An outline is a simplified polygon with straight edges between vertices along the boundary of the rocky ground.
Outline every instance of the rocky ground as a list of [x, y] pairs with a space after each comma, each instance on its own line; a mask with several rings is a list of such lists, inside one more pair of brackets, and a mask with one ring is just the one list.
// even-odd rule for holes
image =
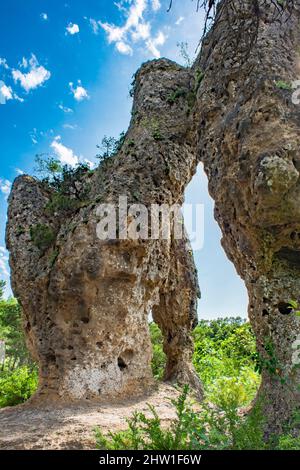
[[165, 425], [175, 417], [175, 410], [170, 400], [179, 394], [171, 385], [162, 384], [147, 396], [120, 404], [95, 404], [79, 403], [67, 406], [59, 406], [52, 403], [38, 408], [29, 403], [15, 407], [7, 408], [0, 410], [0, 450], [20, 449], [24, 450], [37, 449], [41, 450], [52, 449], [95, 449], [94, 429], [97, 425], [104, 431], [116, 431], [126, 428], [126, 418], [130, 417], [134, 411], [148, 412], [147, 403], [153, 405], [157, 410]]

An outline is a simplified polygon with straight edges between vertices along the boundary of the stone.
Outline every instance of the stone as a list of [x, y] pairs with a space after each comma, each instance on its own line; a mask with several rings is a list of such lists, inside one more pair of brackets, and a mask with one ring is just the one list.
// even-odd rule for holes
[[148, 208], [153, 204], [182, 204], [185, 187], [196, 171], [196, 155], [191, 153], [190, 130], [186, 117], [188, 109], [186, 100], [181, 98], [171, 105], [166, 98], [178, 88], [190, 90], [191, 72], [166, 59], [145, 64], [137, 74], [136, 79], [132, 120], [123, 145], [117, 155], [107, 160], [92, 174], [84, 174], [69, 190], [73, 203], [65, 210], [55, 206], [55, 212], [48, 211], [54, 196], [51, 188], [29, 176], [20, 176], [15, 180], [9, 200], [7, 235], [13, 290], [23, 309], [25, 330], [29, 347], [33, 356], [39, 362], [40, 378], [39, 390], [32, 401], [39, 402], [46, 400], [122, 400], [145, 393], [153, 384], [151, 365], [152, 352], [149, 334], [148, 318], [152, 311], [164, 334], [168, 364], [165, 376], [168, 381], [191, 384], [198, 396], [202, 398], [202, 388], [191, 362], [193, 345], [190, 336], [197, 319], [197, 299], [199, 292], [196, 270], [187, 238], [178, 241], [172, 237], [166, 240], [154, 239], [139, 240], [131, 239], [99, 240], [97, 233], [99, 202], [119, 205], [119, 197], [127, 197], [129, 205], [138, 202]]
[[[294, 349], [300, 337], [300, 322], [289, 305], [292, 300], [299, 302], [300, 284], [300, 182], [299, 178], [300, 160], [299, 150], [300, 138], [300, 108], [292, 102], [292, 86], [278, 87], [280, 81], [291, 85], [298, 78], [300, 35], [299, 26], [300, 6], [298, 1], [289, 3], [289, 7], [281, 9], [271, 1], [259, 1], [259, 22], [251, 12], [253, 2], [236, 2], [235, 10], [228, 2], [224, 1], [214, 26], [205, 39], [202, 50], [194, 66], [202, 69], [204, 77], [197, 95], [197, 106], [193, 114], [198, 126], [198, 144], [197, 149], [209, 179], [209, 191], [215, 202], [215, 215], [223, 234], [222, 243], [227, 255], [246, 284], [249, 296], [249, 318], [257, 339], [257, 348], [262, 362], [262, 382], [256, 401], [261, 403], [266, 420], [266, 437], [281, 432], [283, 424], [288, 422], [300, 403], [299, 387], [300, 383], [299, 361]], [[237, 42], [238, 33], [242, 34]]]
[[[197, 164], [202, 161], [209, 180], [209, 191], [215, 202], [215, 216], [223, 233], [222, 244], [227, 255], [244, 281], [249, 293], [249, 318], [255, 333], [262, 374], [262, 382], [256, 401], [262, 403], [266, 424], [266, 438], [281, 431], [299, 405], [299, 356], [300, 322], [290, 306], [291, 301], [300, 302], [300, 155], [300, 107], [292, 101], [293, 83], [298, 79], [300, 59], [299, 0], [280, 5], [271, 0], [243, 1], [225, 0], [219, 4], [214, 25], [204, 39], [200, 53], [191, 70], [164, 59], [145, 63], [136, 74], [132, 118], [123, 146], [116, 156], [100, 166], [89, 180], [88, 201], [66, 217], [50, 217], [45, 208], [52, 195], [39, 182], [27, 176], [20, 177], [15, 181], [9, 201], [7, 236], [14, 291], [23, 308], [28, 342], [40, 365], [41, 379], [38, 395], [72, 398], [124, 397], [141, 392], [153, 383], [150, 368], [151, 351], [147, 321], [149, 311], [162, 330], [167, 361], [165, 379], [191, 384], [202, 398], [202, 389], [191, 363], [192, 348], [191, 332], [196, 322], [196, 305], [199, 292], [196, 270], [187, 239], [100, 241], [96, 234], [98, 201], [117, 205], [119, 196], [126, 196], [130, 204], [138, 202], [148, 207], [152, 204], [183, 204], [185, 189], [195, 172]], [[31, 243], [30, 226], [48, 226], [47, 240], [56, 240], [43, 253]]]

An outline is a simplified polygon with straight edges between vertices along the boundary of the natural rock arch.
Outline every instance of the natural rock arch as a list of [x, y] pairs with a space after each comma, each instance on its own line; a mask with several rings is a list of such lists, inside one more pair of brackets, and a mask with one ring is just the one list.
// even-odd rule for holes
[[[299, 370], [295, 365], [295, 347], [300, 330], [299, 322], [288, 307], [289, 300], [299, 300], [300, 275], [299, 216], [299, 126], [300, 108], [292, 103], [289, 91], [277, 86], [276, 82], [290, 83], [297, 78], [299, 59], [300, 32], [298, 28], [300, 1], [295, 1], [278, 13], [277, 1], [259, 0], [259, 16], [253, 16], [253, 1], [224, 0], [220, 5], [213, 28], [206, 37], [200, 54], [191, 71], [165, 59], [146, 63], [136, 75], [132, 120], [120, 153], [90, 176], [82, 179], [81, 186], [88, 195], [84, 205], [65, 218], [49, 216], [45, 208], [52, 194], [33, 178], [21, 177], [16, 180], [10, 197], [7, 242], [10, 250], [13, 288], [24, 310], [27, 334], [31, 348], [41, 365], [41, 383], [38, 397], [90, 398], [127, 396], [141, 392], [151, 384], [150, 361], [150, 345], [147, 324], [147, 313], [151, 309], [165, 336], [165, 350], [168, 357], [166, 378], [191, 383], [201, 395], [201, 387], [190, 364], [192, 347], [189, 335], [195, 319], [198, 287], [193, 259], [184, 242], [151, 240], [122, 240], [100, 242], [96, 235], [96, 207], [99, 202], [118, 204], [118, 195], [127, 195], [129, 203], [182, 204], [184, 190], [194, 173], [199, 160], [203, 161], [209, 180], [209, 188], [216, 205], [216, 217], [222, 230], [224, 249], [245, 282], [249, 295], [249, 317], [257, 338], [257, 345], [263, 364], [263, 378], [259, 396], [263, 398], [267, 423], [266, 433], [277, 432], [299, 404]], [[30, 226], [43, 223], [56, 235], [52, 247], [42, 253], [30, 241]], [[268, 368], [271, 353], [273, 366]]]

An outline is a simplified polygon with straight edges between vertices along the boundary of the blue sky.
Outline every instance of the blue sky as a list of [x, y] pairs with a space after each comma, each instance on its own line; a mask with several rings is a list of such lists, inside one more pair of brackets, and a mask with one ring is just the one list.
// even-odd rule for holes
[[[95, 162], [96, 146], [105, 135], [117, 136], [128, 127], [132, 102], [129, 93], [133, 74], [143, 61], [164, 56], [183, 63], [177, 43], [188, 42], [189, 54], [193, 56], [199, 41], [203, 19], [203, 12], [196, 13], [195, 3], [188, 0], [175, 0], [171, 12], [167, 13], [168, 0], [70, 0], [65, 2], [60, 0], [11, 0], [2, 5], [0, 21], [0, 115], [1, 137], [0, 178], [0, 278], [8, 280], [7, 254], [5, 250], [4, 235], [7, 208], [6, 199], [13, 179], [20, 173], [33, 173], [34, 158], [37, 153], [50, 152], [66, 163], [75, 164], [79, 161]], [[204, 318], [232, 315], [246, 316], [247, 296], [244, 286], [220, 246], [220, 231], [213, 217], [213, 203], [208, 194], [206, 177], [201, 166], [186, 192], [186, 202], [205, 205], [204, 247], [195, 253], [203, 299], [199, 303], [199, 317]]]

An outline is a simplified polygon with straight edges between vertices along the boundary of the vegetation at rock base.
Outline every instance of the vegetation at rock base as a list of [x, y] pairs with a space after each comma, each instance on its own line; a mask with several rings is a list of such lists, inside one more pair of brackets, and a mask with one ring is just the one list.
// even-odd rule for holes
[[103, 450], [199, 450], [300, 450], [300, 438], [292, 434], [291, 430], [299, 420], [299, 416], [295, 416], [294, 421], [278, 439], [272, 439], [266, 442], [263, 433], [264, 417], [261, 403], [256, 403], [250, 413], [242, 412], [237, 405], [239, 401], [238, 396], [229, 390], [225, 394], [223, 389], [215, 398], [219, 399], [214, 403], [210, 403], [208, 399], [201, 405], [201, 409], [195, 411], [194, 403], [189, 397], [189, 389], [186, 385], [176, 400], [170, 400], [176, 411], [176, 416], [167, 427], [163, 425], [158, 413], [155, 408], [149, 405], [149, 413], [136, 412], [127, 421], [127, 430], [105, 434], [99, 428], [95, 428], [95, 437], [97, 448]]
[[21, 309], [17, 301], [11, 298], [7, 300], [3, 300], [3, 290], [6, 284], [1, 281], [0, 288], [0, 342], [5, 343], [5, 357], [0, 359], [0, 407], [13, 406], [24, 402], [34, 393], [37, 387], [38, 374], [36, 366], [30, 357], [25, 342], [25, 337], [23, 331]]
[[[203, 382], [206, 393], [206, 400], [199, 408], [191, 397], [188, 387], [184, 387], [177, 399], [172, 402], [176, 409], [177, 416], [168, 427], [163, 426], [158, 413], [154, 408], [149, 406], [149, 413], [136, 412], [127, 422], [127, 428], [123, 431], [104, 435], [100, 429], [94, 430], [98, 449], [188, 450], [221, 449], [253, 449], [266, 450], [272, 448], [283, 450], [300, 450], [300, 438], [294, 433], [295, 424], [300, 423], [300, 415], [295, 415], [293, 426], [288, 426], [285, 433], [275, 443], [267, 444], [264, 440], [262, 431], [264, 420], [261, 410], [261, 406], [258, 402], [249, 415], [246, 412], [255, 395], [260, 382], [260, 375], [258, 371], [255, 341], [250, 325], [241, 318], [224, 318], [210, 321], [201, 320], [193, 333], [195, 349], [193, 360], [195, 367]], [[5, 358], [0, 365], [0, 407], [12, 406], [25, 402], [36, 391], [38, 380], [38, 371], [27, 350], [22, 325], [21, 308], [15, 299], [3, 299], [5, 283], [0, 282], [0, 341], [5, 343]], [[166, 359], [163, 349], [163, 340], [160, 328], [154, 323], [150, 323], [150, 330], [153, 350], [152, 371], [157, 380], [162, 380]]]

